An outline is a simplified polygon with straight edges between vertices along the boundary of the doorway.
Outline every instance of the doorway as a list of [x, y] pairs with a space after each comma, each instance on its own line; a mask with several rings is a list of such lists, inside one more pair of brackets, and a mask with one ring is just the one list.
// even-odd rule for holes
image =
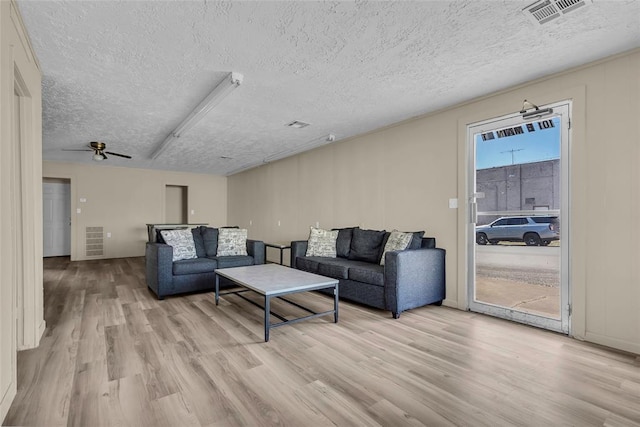
[[188, 222], [188, 187], [184, 186], [166, 185], [165, 194], [165, 223], [172, 224], [184, 224]]
[[469, 310], [569, 334], [569, 279], [568, 275], [569, 249], [568, 244], [569, 220], [569, 159], [570, 101], [544, 106], [550, 110], [546, 115], [539, 114], [529, 118], [517, 113], [468, 126], [468, 140], [470, 165], [468, 198], [470, 215], [468, 252], [469, 256]]
[[45, 178], [43, 182], [43, 257], [70, 256], [71, 252], [71, 189], [70, 180], [58, 179], [49, 179]]

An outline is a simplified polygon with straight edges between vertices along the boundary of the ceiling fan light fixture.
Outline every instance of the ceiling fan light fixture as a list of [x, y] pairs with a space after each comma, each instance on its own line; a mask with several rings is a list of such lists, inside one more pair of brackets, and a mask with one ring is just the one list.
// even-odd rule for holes
[[92, 159], [95, 161], [101, 161], [105, 159], [107, 157], [104, 154], [96, 152], [93, 156]]

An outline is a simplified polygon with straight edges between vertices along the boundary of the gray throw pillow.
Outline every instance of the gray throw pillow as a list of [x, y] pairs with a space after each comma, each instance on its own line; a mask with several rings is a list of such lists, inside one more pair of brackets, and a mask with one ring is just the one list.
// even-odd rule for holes
[[348, 258], [350, 253], [350, 247], [354, 229], [360, 227], [356, 226], [355, 227], [337, 228], [332, 229], [339, 231], [338, 236], [336, 243], [336, 253], [337, 257], [344, 258]]
[[206, 253], [206, 257], [215, 257], [217, 253], [218, 241], [218, 230], [219, 229], [205, 226], [201, 226], [200, 230], [203, 241], [204, 248]]
[[169, 245], [173, 247], [173, 261], [197, 258], [196, 250], [192, 233], [190, 229], [182, 229], [180, 230], [162, 230], [161, 234], [165, 242]]
[[382, 247], [382, 243], [386, 233], [385, 229], [381, 231], [375, 230], [364, 230], [357, 228], [353, 230], [353, 236], [351, 242], [349, 259], [364, 261], [376, 264], [379, 262]]
[[332, 231], [311, 227], [310, 234], [307, 247], [306, 256], [315, 256], [336, 258], [336, 243], [338, 236], [338, 230], [332, 230]]
[[194, 242], [194, 243], [198, 259], [199, 258], [205, 258], [206, 256], [206, 250], [204, 246], [204, 243], [200, 227], [196, 227], [192, 229], [191, 230], [193, 236]]
[[410, 233], [400, 232], [394, 229], [390, 234], [388, 239], [384, 247], [384, 250], [380, 261], [380, 265], [384, 265], [385, 261], [385, 253], [392, 251], [399, 251], [404, 250], [408, 248], [413, 238], [414, 234]]
[[220, 228], [218, 231], [218, 235], [217, 256], [221, 256], [248, 255], [246, 249], [247, 233], [247, 229], [225, 228]]
[[413, 232], [413, 237], [410, 244], [409, 245], [408, 249], [420, 249], [422, 244], [422, 239], [425, 233], [424, 231], [420, 231], [418, 232]]

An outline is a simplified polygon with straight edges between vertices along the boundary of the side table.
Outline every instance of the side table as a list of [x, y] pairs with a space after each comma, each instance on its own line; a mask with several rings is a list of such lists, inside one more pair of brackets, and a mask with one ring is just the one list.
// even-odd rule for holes
[[269, 243], [265, 243], [265, 260], [267, 259], [267, 255], [266, 253], [267, 247], [278, 249], [280, 252], [280, 259], [279, 264], [283, 266], [283, 253], [285, 249], [289, 249], [291, 248], [290, 244], [285, 244]]

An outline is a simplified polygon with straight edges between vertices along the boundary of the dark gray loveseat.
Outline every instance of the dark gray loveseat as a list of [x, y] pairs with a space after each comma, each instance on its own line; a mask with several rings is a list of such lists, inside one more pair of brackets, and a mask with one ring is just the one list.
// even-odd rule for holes
[[[217, 228], [201, 226], [191, 230], [193, 235], [198, 258], [173, 261], [173, 247], [165, 243], [151, 242], [146, 243], [146, 278], [147, 286], [161, 299], [169, 295], [198, 291], [211, 290], [215, 289], [215, 277], [214, 270], [218, 268], [236, 267], [265, 263], [265, 247], [262, 241], [247, 239], [247, 255], [217, 256], [218, 232]], [[221, 279], [221, 285], [226, 285], [225, 281]]]
[[[408, 249], [386, 253], [384, 266], [378, 265], [385, 245], [380, 248], [377, 257], [373, 251], [367, 256], [352, 253], [351, 241], [356, 228], [348, 228], [339, 230], [336, 258], [306, 256], [308, 241], [291, 241], [291, 267], [333, 278], [339, 279], [339, 297], [378, 308], [391, 311], [394, 318], [398, 318], [403, 311], [430, 304], [440, 305], [445, 297], [445, 249], [437, 248], [435, 238], [422, 238], [422, 232], [415, 235]], [[387, 232], [383, 238], [389, 238]], [[361, 260], [368, 257], [368, 261]]]

